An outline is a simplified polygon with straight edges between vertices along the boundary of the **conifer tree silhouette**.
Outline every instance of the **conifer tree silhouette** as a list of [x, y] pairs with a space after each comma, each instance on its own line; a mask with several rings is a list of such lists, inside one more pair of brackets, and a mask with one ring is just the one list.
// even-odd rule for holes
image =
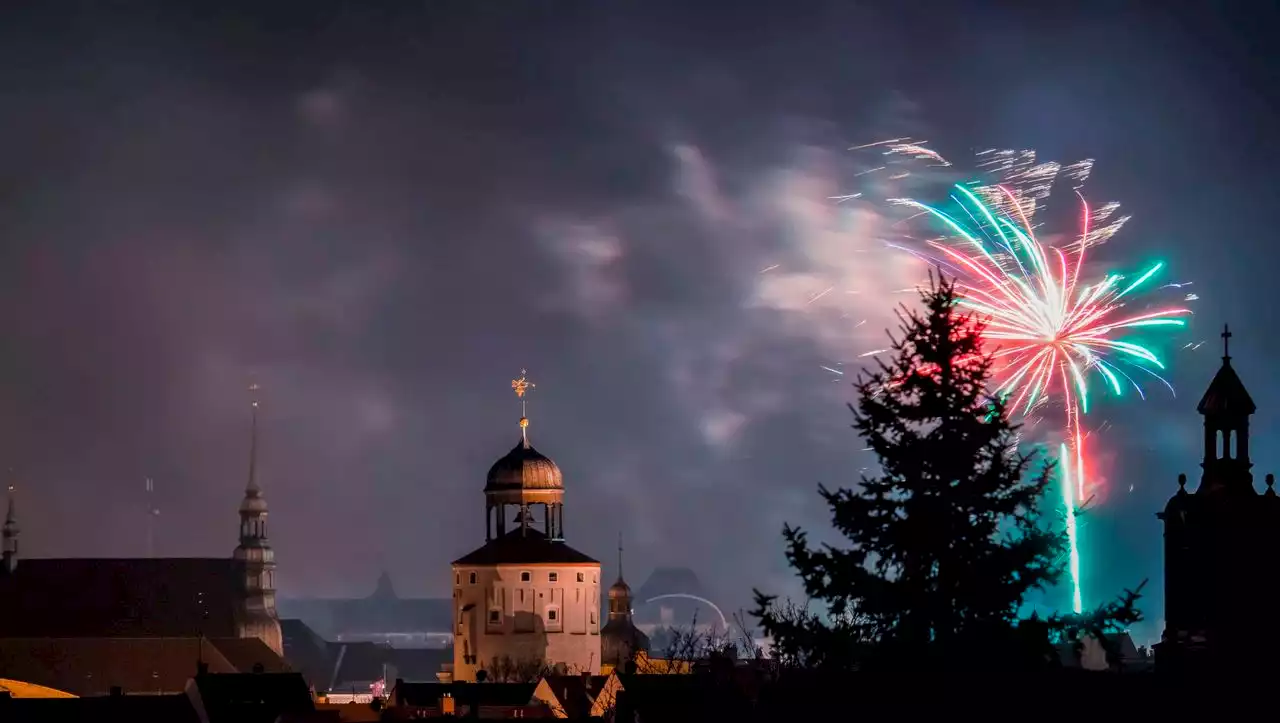
[[1026, 477], [1033, 457], [1017, 451], [1018, 427], [1009, 421], [1003, 401], [988, 394], [992, 360], [982, 349], [983, 320], [958, 311], [955, 283], [931, 274], [929, 287], [922, 291], [923, 313], [904, 306], [899, 312], [900, 335], [892, 340], [893, 357], [859, 376], [854, 428], [880, 460], [879, 474], [863, 477], [858, 489], [819, 490], [830, 507], [835, 528], [848, 540], [848, 548], [810, 546], [805, 532], [789, 525], [784, 528], [787, 558], [802, 580], [808, 597], [825, 605], [827, 614], [780, 612], [774, 598], [756, 591], [757, 615], [779, 658], [806, 665], [849, 669], [940, 668], [1026, 668], [1057, 663], [1051, 642], [1082, 628], [1099, 633], [1139, 618], [1133, 606], [1137, 592], [1084, 618], [1017, 619], [1027, 593], [1057, 581], [1066, 537], [1041, 519], [1040, 506], [1054, 466], [1047, 462], [1035, 477]]

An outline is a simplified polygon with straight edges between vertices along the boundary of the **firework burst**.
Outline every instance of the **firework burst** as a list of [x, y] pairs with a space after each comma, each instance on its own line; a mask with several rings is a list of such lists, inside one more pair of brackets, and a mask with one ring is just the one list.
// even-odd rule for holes
[[[1082, 611], [1077, 507], [1093, 497], [1082, 417], [1089, 412], [1092, 386], [1099, 382], [1114, 395], [1130, 390], [1144, 398], [1141, 380], [1152, 377], [1172, 388], [1160, 373], [1166, 367], [1154, 351], [1124, 335], [1139, 330], [1168, 329], [1184, 326], [1188, 308], [1131, 309], [1136, 296], [1163, 270], [1159, 262], [1133, 274], [1110, 272], [1091, 277], [1084, 263], [1089, 249], [1109, 240], [1129, 218], [1117, 215], [1118, 204], [1110, 203], [1091, 210], [1080, 190], [1092, 167], [1091, 160], [1063, 167], [1055, 163], [1037, 163], [1033, 152], [985, 151], [979, 154], [981, 165], [1003, 178], [997, 185], [957, 184], [946, 208], [901, 197], [888, 201], [934, 219], [948, 233], [944, 238], [891, 246], [925, 259], [956, 274], [963, 298], [960, 303], [983, 317], [995, 367], [996, 392], [1025, 418], [1046, 405], [1063, 409], [1067, 443], [1061, 446], [1060, 463], [1069, 549], [1068, 560], [1075, 612]], [[1037, 236], [1033, 215], [1058, 178], [1071, 179], [1082, 208], [1080, 230], [1065, 244], [1047, 246]], [[901, 155], [936, 163], [940, 157], [903, 138], [884, 145], [886, 155]]]

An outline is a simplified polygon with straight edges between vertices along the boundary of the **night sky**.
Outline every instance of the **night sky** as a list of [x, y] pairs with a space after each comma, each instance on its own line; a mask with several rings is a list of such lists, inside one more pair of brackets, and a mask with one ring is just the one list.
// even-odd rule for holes
[[[633, 586], [655, 565], [689, 564], [726, 609], [746, 606], [751, 587], [793, 593], [779, 534], [785, 520], [825, 533], [829, 521], [815, 487], [851, 485], [870, 460], [849, 425], [853, 390], [819, 368], [881, 346], [892, 309], [921, 270], [867, 246], [881, 220], [873, 204], [847, 215], [827, 198], [848, 190], [849, 145], [911, 134], [961, 163], [980, 147], [1036, 148], [1044, 160], [1096, 159], [1090, 197], [1121, 202], [1134, 219], [1097, 256], [1120, 267], [1163, 258], [1173, 281], [1194, 281], [1196, 318], [1169, 349], [1176, 400], [1156, 384], [1147, 401], [1098, 402], [1094, 423], [1111, 422], [1095, 446], [1108, 491], [1085, 532], [1087, 603], [1149, 578], [1145, 638], [1160, 626], [1160, 529], [1154, 514], [1200, 460], [1197, 400], [1218, 364], [1221, 324], [1232, 323], [1235, 363], [1260, 408], [1253, 427], [1257, 479], [1279, 466], [1280, 391], [1267, 371], [1279, 345], [1272, 333], [1277, 90], [1270, 52], [1277, 11], [1255, 2], [1225, 18], [1202, 3], [1053, 3], [926, 3], [905, 12], [897, 3], [781, 2], [720, 8], [692, 2], [472, 2], [298, 3], [22, 3], [6, 9], [0, 28], [0, 384], [0, 456], [16, 475], [27, 556], [138, 556], [146, 553], [144, 478], [156, 479], [156, 553], [171, 556], [230, 555], [247, 465], [249, 381], [262, 384], [262, 473], [283, 595], [366, 595], [385, 568], [402, 594], [448, 596], [448, 562], [483, 542], [483, 474], [518, 438], [519, 408], [508, 383], [525, 366], [537, 387], [530, 398], [531, 440], [565, 470], [567, 538], [612, 568], [616, 535], [624, 534]], [[815, 308], [806, 301], [830, 284], [844, 290]]]

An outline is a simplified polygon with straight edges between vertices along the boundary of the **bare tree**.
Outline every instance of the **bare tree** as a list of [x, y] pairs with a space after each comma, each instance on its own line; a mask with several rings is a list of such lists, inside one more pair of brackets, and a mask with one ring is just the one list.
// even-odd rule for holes
[[550, 664], [540, 659], [515, 659], [509, 656], [493, 657], [488, 668], [488, 679], [493, 682], [502, 683], [534, 683], [549, 675], [569, 675], [578, 674], [576, 666], [570, 666], [563, 663]]

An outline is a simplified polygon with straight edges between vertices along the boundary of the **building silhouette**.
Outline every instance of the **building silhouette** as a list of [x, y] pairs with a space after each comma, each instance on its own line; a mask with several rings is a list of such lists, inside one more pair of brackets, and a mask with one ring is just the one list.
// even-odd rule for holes
[[274, 557], [267, 540], [267, 505], [257, 481], [257, 399], [253, 403], [248, 479], [239, 511], [239, 544], [230, 556], [219, 558], [26, 558], [19, 555], [19, 526], [11, 487], [3, 536], [3, 564], [0, 568], [0, 639], [85, 639], [89, 638], [258, 639], [278, 657], [284, 649], [275, 608]]
[[1155, 649], [1156, 670], [1163, 673], [1196, 673], [1219, 672], [1242, 666], [1255, 667], [1273, 659], [1280, 626], [1271, 612], [1253, 613], [1255, 606], [1274, 601], [1277, 590], [1273, 543], [1280, 532], [1280, 498], [1274, 488], [1274, 475], [1267, 474], [1265, 491], [1260, 494], [1254, 486], [1249, 440], [1249, 420], [1257, 408], [1232, 365], [1229, 350], [1230, 331], [1224, 327], [1224, 361], [1196, 408], [1204, 419], [1202, 475], [1197, 489], [1188, 491], [1186, 474], [1179, 475], [1179, 489], [1158, 516], [1163, 523], [1165, 544], [1165, 629]]

